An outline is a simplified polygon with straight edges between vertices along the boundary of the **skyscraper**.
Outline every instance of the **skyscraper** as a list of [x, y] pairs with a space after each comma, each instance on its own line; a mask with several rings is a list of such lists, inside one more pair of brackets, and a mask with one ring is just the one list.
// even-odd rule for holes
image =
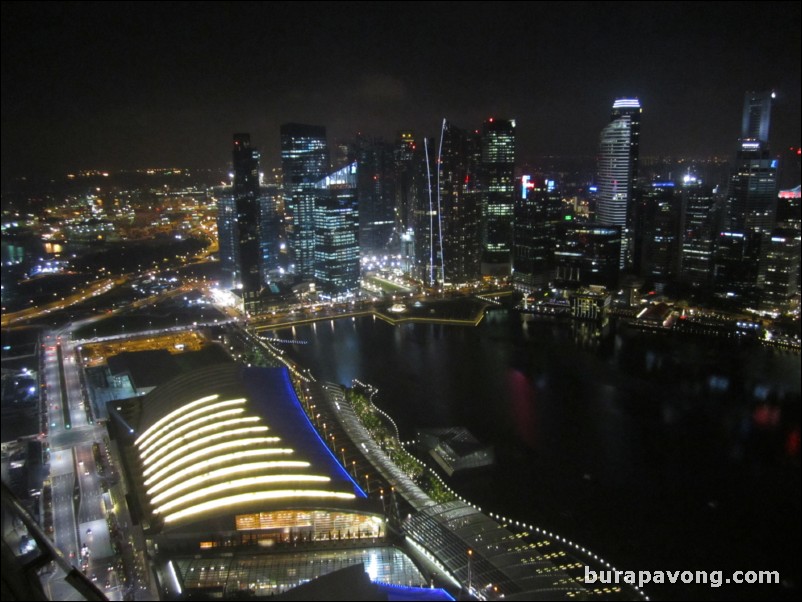
[[[778, 161], [770, 156], [768, 144], [772, 93], [747, 92], [745, 96], [740, 140], [728, 193], [728, 229], [717, 240], [722, 248], [717, 252], [716, 279], [720, 292], [735, 293], [746, 303], [753, 303], [759, 289], [763, 288], [768, 263], [765, 257], [776, 221], [777, 197], [777, 175]], [[743, 252], [733, 251], [731, 241], [743, 240]], [[750, 265], [735, 266], [738, 261], [754, 263]], [[730, 282], [725, 282], [724, 278], [730, 273], [734, 275]]]
[[358, 164], [354, 162], [323, 178], [314, 185], [314, 232], [315, 236], [314, 259], [315, 280], [321, 291], [329, 296], [337, 296], [353, 292], [358, 288], [360, 271], [358, 187]]
[[395, 178], [392, 146], [379, 139], [370, 138], [359, 135], [353, 143], [349, 145], [348, 162], [356, 161], [358, 165], [358, 186], [360, 233], [360, 253], [364, 255], [386, 253], [395, 225]]
[[631, 206], [634, 201], [638, 170], [640, 115], [642, 110], [638, 99], [621, 98], [614, 101], [610, 123], [601, 131], [598, 161], [598, 180], [599, 194], [596, 211], [596, 220], [599, 224], [619, 227], [622, 233], [621, 248], [620, 269], [625, 269], [631, 263], [632, 241], [630, 220], [631, 216]]
[[315, 185], [326, 176], [329, 168], [329, 158], [325, 127], [290, 123], [281, 126], [281, 150], [285, 195], [285, 207], [290, 217], [288, 236], [290, 245], [291, 259], [294, 263], [296, 275], [305, 280], [312, 280], [315, 276]]
[[639, 273], [651, 282], [665, 284], [677, 278], [680, 265], [680, 237], [682, 198], [673, 181], [660, 181], [652, 183], [649, 189], [643, 192], [643, 198], [641, 204], [643, 215], [640, 221], [643, 231], [638, 233], [641, 246]]
[[681, 255], [680, 280], [699, 286], [707, 285], [710, 281], [713, 251], [714, 235], [714, 198], [712, 189], [693, 176], [686, 175], [683, 181], [682, 200], [681, 235]]
[[555, 276], [554, 250], [557, 240], [558, 229], [563, 220], [562, 200], [554, 180], [524, 175], [519, 181], [520, 185], [516, 193], [514, 231], [513, 268], [513, 283], [516, 289], [529, 293], [540, 287], [546, 286]]
[[481, 157], [481, 146], [478, 134], [467, 132], [444, 120], [441, 138], [437, 178], [438, 196], [437, 208], [439, 220], [437, 226], [442, 233], [442, 255], [440, 259], [443, 281], [452, 284], [458, 284], [476, 280], [480, 275], [481, 248], [480, 241], [481, 205], [479, 182], [479, 173]]
[[766, 236], [770, 235], [775, 223], [777, 199], [777, 173], [778, 161], [770, 156], [768, 147], [772, 93], [747, 92], [745, 96], [742, 123], [740, 146], [736, 156], [736, 165], [730, 181], [729, 205], [730, 209], [730, 228], [734, 231], [748, 231]]
[[225, 284], [246, 294], [258, 293], [262, 284], [260, 269], [261, 244], [260, 232], [259, 169], [260, 153], [251, 146], [249, 133], [238, 133], [233, 136], [233, 181], [231, 187], [223, 189], [218, 200], [218, 228], [221, 263], [228, 280]]
[[482, 137], [482, 184], [483, 198], [482, 211], [483, 225], [482, 240], [483, 246], [482, 275], [508, 277], [511, 272], [511, 261], [513, 238], [513, 228], [515, 141], [515, 120], [497, 119], [491, 118], [483, 124]]

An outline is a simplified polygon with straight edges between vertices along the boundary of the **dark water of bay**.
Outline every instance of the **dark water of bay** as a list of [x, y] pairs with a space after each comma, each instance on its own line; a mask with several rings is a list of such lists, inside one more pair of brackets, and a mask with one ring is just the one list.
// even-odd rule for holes
[[655, 599], [798, 599], [800, 579], [800, 355], [756, 345], [737, 345], [729, 339], [682, 338], [613, 327], [607, 335], [593, 339], [586, 326], [552, 322], [507, 311], [493, 311], [477, 328], [415, 324], [394, 327], [374, 318], [347, 319], [276, 331], [280, 337], [307, 340], [310, 344], [286, 346], [290, 354], [319, 379], [349, 384], [354, 377], [379, 387], [376, 403], [396, 419], [404, 439], [411, 439], [417, 426], [467, 426], [481, 441], [494, 444], [498, 463], [492, 471], [463, 477], [452, 483], [461, 494], [485, 510], [548, 528], [591, 549], [620, 569], [631, 570], [743, 570], [778, 570], [784, 583], [780, 586], [655, 586], [644, 588]]

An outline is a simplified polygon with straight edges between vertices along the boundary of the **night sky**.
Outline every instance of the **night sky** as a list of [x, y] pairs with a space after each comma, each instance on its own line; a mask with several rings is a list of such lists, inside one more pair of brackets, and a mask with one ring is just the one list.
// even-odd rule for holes
[[327, 126], [330, 139], [344, 139], [356, 131], [391, 138], [402, 127], [435, 136], [443, 116], [462, 128], [478, 128], [488, 116], [517, 118], [520, 161], [548, 154], [593, 155], [616, 96], [639, 96], [643, 105], [641, 155], [734, 156], [745, 90], [777, 90], [772, 126], [772, 149], [800, 143], [800, 3], [400, 3], [157, 3], [3, 3], [2, 9], [2, 179], [28, 174], [59, 174], [78, 169], [118, 169], [166, 166], [227, 168], [232, 132], [246, 131], [261, 150], [265, 167], [279, 165], [279, 125], [290, 120]]

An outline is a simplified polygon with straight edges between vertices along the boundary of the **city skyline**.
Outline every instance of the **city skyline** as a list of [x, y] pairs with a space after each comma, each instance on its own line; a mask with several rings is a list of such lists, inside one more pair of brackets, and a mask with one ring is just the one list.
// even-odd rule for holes
[[754, 20], [748, 6], [651, 4], [647, 7], [581, 4], [495, 5], [493, 9], [470, 3], [443, 6], [384, 4], [378, 7], [280, 3], [255, 8], [244, 4], [156, 7], [80, 4], [3, 6], [3, 178], [87, 168], [122, 169], [161, 165], [216, 168], [230, 162], [225, 150], [232, 131], [250, 131], [267, 169], [280, 165], [279, 126], [287, 121], [325, 125], [331, 141], [349, 139], [357, 132], [392, 140], [398, 130], [415, 130], [416, 136], [433, 135], [444, 117], [458, 127], [474, 129], [490, 117], [517, 119], [517, 154], [522, 165], [541, 155], [595, 155], [608, 107], [617, 97], [638, 97], [643, 107], [641, 155], [732, 156], [745, 90], [775, 90], [771, 148], [776, 152], [799, 144], [800, 68], [799, 6], [788, 2]]

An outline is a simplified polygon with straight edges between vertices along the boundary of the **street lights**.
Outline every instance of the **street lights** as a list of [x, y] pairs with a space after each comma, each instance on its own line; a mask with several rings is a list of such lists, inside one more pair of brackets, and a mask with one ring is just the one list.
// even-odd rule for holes
[[467, 550], [468, 561], [467, 565], [468, 579], [468, 586], [469, 594], [472, 587], [472, 574], [471, 572], [472, 566], [471, 566], [473, 551], [470, 549]]

